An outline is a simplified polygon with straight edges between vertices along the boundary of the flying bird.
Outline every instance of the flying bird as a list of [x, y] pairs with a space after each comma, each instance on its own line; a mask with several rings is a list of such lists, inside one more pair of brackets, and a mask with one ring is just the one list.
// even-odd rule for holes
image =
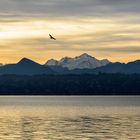
[[50, 34], [49, 33], [50, 39], [56, 40], [56, 38], [55, 38]]

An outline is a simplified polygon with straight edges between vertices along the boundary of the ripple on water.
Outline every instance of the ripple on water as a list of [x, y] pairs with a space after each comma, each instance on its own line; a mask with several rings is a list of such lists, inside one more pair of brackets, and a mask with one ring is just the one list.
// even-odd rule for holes
[[75, 139], [80, 140], [94, 140], [92, 139], [103, 140], [105, 139], [110, 140], [125, 140], [129, 139], [138, 140], [140, 139], [140, 116], [138, 115], [132, 115], [128, 116], [122, 115], [118, 115], [112, 116], [111, 114], [105, 115], [95, 115], [91, 113], [91, 115], [82, 115], [78, 114], [77, 116], [67, 116], [66, 114], [61, 116], [55, 116], [41, 115], [41, 111], [40, 114], [39, 114], [35, 116], [28, 114], [25, 115], [24, 113], [16, 116], [1, 116], [0, 121], [0, 139], [11, 140], [17, 140], [21, 139], [26, 140], [59, 140], [63, 140], [61, 139], [67, 140], [71, 140]]
[[[126, 99], [121, 97], [117, 98], [109, 97], [110, 98], [104, 97], [100, 98], [92, 97], [76, 97], [67, 98], [49, 97], [30, 98], [24, 97], [13, 98], [7, 97], [0, 97], [0, 140], [140, 140], [140, 108], [138, 102], [138, 97], [134, 98], [130, 97]], [[133, 106], [126, 106], [130, 104]], [[113, 105], [115, 99], [115, 105]], [[78, 104], [76, 103], [78, 99]], [[125, 102], [125, 105], [122, 104]], [[65, 100], [65, 102], [62, 101]], [[105, 103], [102, 102], [105, 101]]]

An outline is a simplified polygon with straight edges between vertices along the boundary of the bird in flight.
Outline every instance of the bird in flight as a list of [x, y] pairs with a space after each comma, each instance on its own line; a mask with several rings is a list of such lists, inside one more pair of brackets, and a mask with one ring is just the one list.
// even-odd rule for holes
[[55, 38], [50, 34], [49, 33], [50, 39], [56, 40], [56, 38]]

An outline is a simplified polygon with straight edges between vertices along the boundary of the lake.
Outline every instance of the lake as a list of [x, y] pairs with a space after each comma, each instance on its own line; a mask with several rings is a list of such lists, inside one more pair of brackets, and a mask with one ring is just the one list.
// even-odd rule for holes
[[140, 140], [140, 96], [100, 96], [102, 97], [96, 96], [68, 96], [70, 97], [62, 96], [36, 96], [0, 96], [0, 139], [3, 140]]

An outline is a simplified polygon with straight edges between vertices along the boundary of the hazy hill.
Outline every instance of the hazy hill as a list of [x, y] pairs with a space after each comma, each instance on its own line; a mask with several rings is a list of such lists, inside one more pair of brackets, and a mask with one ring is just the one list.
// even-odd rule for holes
[[1, 75], [6, 74], [11, 74], [24, 75], [28, 75], [43, 74], [53, 74], [55, 73], [52, 69], [48, 67], [44, 67], [44, 66], [37, 63], [33, 61], [26, 58], [21, 59], [17, 64], [11, 64], [5, 65], [1, 67], [0, 68], [0, 73]]
[[127, 74], [131, 74], [138, 73], [136, 74], [140, 73], [140, 60], [137, 60], [137, 61], [126, 63], [128, 64], [121, 63], [117, 62], [119, 63], [111, 63], [105, 66], [98, 68], [94, 69], [93, 72], [96, 73], [100, 73], [98, 72], [105, 73], [118, 73]]

